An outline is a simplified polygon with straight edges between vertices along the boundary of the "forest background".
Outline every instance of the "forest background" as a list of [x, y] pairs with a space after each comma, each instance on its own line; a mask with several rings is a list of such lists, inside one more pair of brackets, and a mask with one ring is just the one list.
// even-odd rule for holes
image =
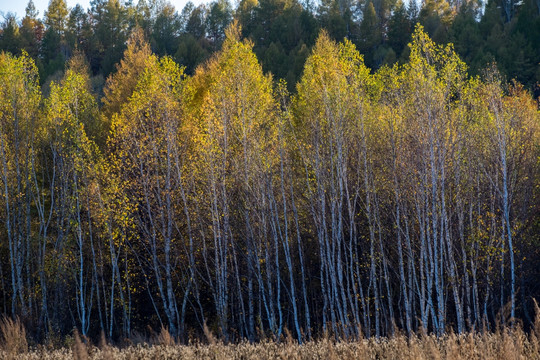
[[299, 79], [306, 59], [321, 29], [325, 28], [331, 38], [340, 41], [347, 38], [356, 46], [370, 69], [376, 70], [382, 66], [405, 62], [409, 55], [408, 46], [415, 25], [418, 21], [437, 44], [453, 43], [457, 54], [469, 65], [469, 75], [479, 75], [487, 65], [496, 62], [500, 73], [508, 80], [515, 79], [539, 96], [537, 84], [540, 80], [540, 4], [535, 0], [514, 0], [464, 1], [428, 0], [420, 2], [405, 2], [398, 0], [348, 0], [316, 2], [242, 0], [234, 8], [230, 1], [223, 0], [197, 6], [190, 2], [181, 10], [162, 0], [124, 2], [97, 0], [92, 1], [89, 10], [78, 5], [68, 9], [65, 1], [53, 0], [41, 19], [32, 1], [28, 3], [25, 14], [5, 13], [0, 32], [0, 49], [19, 55], [22, 48], [36, 61], [42, 85], [58, 79], [65, 67], [65, 62], [77, 50], [83, 52], [89, 63], [96, 96], [101, 97], [105, 79], [111, 74], [122, 57], [130, 31], [135, 27], [142, 28], [153, 52], [159, 56], [167, 55], [186, 68], [185, 73], [190, 74], [222, 46], [225, 28], [234, 18], [240, 23], [243, 37], [253, 40], [254, 50], [265, 72], [271, 72], [276, 78], [285, 79], [291, 91]]
[[134, 332], [165, 327], [182, 342], [201, 335], [206, 325], [226, 341], [281, 336], [288, 328], [298, 341], [328, 334], [347, 339], [425, 330], [441, 335], [450, 329], [460, 333], [521, 322], [527, 327], [534, 321], [533, 298], [539, 297], [540, 259], [540, 204], [538, 82], [540, 78], [540, 3], [534, 0], [483, 3], [428, 0], [421, 4], [386, 1], [301, 3], [294, 1], [241, 1], [235, 10], [226, 0], [198, 6], [188, 5], [179, 12], [165, 2], [92, 1], [90, 9], [68, 8], [64, 0], [52, 0], [42, 20], [30, 1], [22, 21], [7, 13], [0, 31], [0, 122], [1, 190], [0, 303], [3, 314], [22, 319], [38, 342], [69, 334], [75, 326], [84, 336], [131, 337]]

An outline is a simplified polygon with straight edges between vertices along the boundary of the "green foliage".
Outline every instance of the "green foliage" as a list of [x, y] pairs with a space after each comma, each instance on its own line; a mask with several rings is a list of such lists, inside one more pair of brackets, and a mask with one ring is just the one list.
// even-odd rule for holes
[[368, 66], [375, 68], [381, 65], [380, 58], [376, 61], [375, 56], [376, 51], [381, 44], [383, 39], [382, 36], [380, 19], [377, 16], [373, 2], [369, 1], [366, 4], [364, 11], [364, 15], [360, 27], [361, 37], [359, 47], [360, 51], [369, 59]]
[[[225, 29], [234, 17], [242, 27], [242, 36], [251, 40], [265, 72], [271, 72], [275, 78], [286, 80], [290, 91], [294, 91], [294, 84], [299, 81], [304, 63], [320, 29], [325, 29], [333, 40], [341, 41], [345, 38], [356, 45], [369, 67], [375, 70], [383, 66], [406, 61], [409, 55], [407, 46], [416, 23], [420, 22], [434, 41], [439, 44], [453, 43], [458, 54], [469, 66], [472, 75], [479, 75], [487, 65], [496, 62], [501, 73], [509, 79], [515, 78], [533, 91], [540, 78], [540, 35], [537, 30], [540, 17], [539, 4], [534, 0], [490, 0], [484, 5], [475, 0], [460, 1], [430, 0], [419, 4], [415, 1], [377, 0], [355, 1], [343, 0], [325, 0], [316, 6], [311, 1], [285, 0], [242, 0], [234, 8], [228, 0], [218, 0], [196, 6], [189, 1], [181, 10], [162, 0], [131, 2], [124, 3], [118, 0], [95, 0], [88, 11], [78, 5], [69, 10], [64, 0], [56, 0], [50, 3], [43, 21], [39, 20], [35, 8], [30, 0], [26, 16], [19, 22], [13, 14], [6, 14], [0, 34], [0, 48], [17, 55], [24, 48], [34, 59], [40, 71], [42, 82], [47, 85], [52, 80], [59, 79], [67, 61], [75, 51], [82, 51], [88, 60], [94, 79], [105, 78], [115, 71], [115, 64], [121, 59], [129, 33], [137, 26], [142, 29], [154, 53], [160, 56], [169, 55], [186, 67], [186, 73], [191, 74], [213, 54], [221, 49]], [[100, 94], [103, 83], [96, 80], [96, 93]]]
[[152, 42], [155, 53], [161, 56], [170, 55], [174, 55], [175, 52], [178, 46], [179, 39], [179, 35], [181, 31], [181, 22], [173, 6], [165, 4], [156, 17], [152, 30]]
[[87, 56], [89, 56], [91, 65], [95, 73], [101, 72], [105, 78], [113, 71], [116, 63], [118, 63], [122, 56], [128, 35], [128, 27], [127, 8], [118, 0], [99, 0], [92, 3], [91, 13], [93, 20], [93, 31], [91, 51]]
[[226, 0], [219, 0], [209, 4], [209, 10], [208, 15], [206, 19], [207, 27], [206, 25], [210, 40], [213, 42], [215, 49], [218, 49], [225, 36], [225, 30], [229, 24], [232, 20], [232, 9], [230, 3]]
[[14, 14], [8, 13], [5, 17], [1, 27], [0, 46], [3, 50], [9, 52], [13, 54], [18, 54], [20, 51], [20, 30]]
[[394, 51], [397, 57], [400, 58], [407, 45], [410, 41], [410, 35], [412, 31], [411, 27], [413, 23], [408, 19], [407, 9], [402, 1], [398, 1], [389, 22], [388, 35], [388, 44]]
[[26, 16], [22, 19], [20, 28], [21, 42], [21, 47], [37, 62], [41, 60], [38, 57], [40, 53], [40, 45], [43, 35], [44, 29], [44, 25], [37, 17], [37, 12], [33, 3], [32, 0], [30, 0], [26, 9]]
[[208, 44], [205, 42], [198, 41], [193, 35], [189, 34], [183, 34], [179, 39], [179, 45], [177, 51], [175, 55], [175, 59], [181, 64], [186, 67], [186, 74], [193, 74], [195, 70], [198, 65], [203, 63], [210, 55], [210, 50]]
[[56, 33], [61, 35], [65, 32], [67, 23], [68, 11], [67, 5], [65, 0], [51, 0], [48, 7], [47, 11], [45, 13], [45, 20], [44, 22], [47, 27]]

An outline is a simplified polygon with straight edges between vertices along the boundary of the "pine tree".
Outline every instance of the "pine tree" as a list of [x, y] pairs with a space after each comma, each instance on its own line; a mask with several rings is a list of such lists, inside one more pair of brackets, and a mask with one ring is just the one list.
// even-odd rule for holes
[[22, 46], [19, 25], [16, 19], [15, 14], [9, 13], [4, 17], [4, 21], [1, 26], [0, 33], [0, 48], [15, 55], [19, 54]]
[[44, 59], [44, 71], [41, 77], [46, 81], [49, 76], [53, 75], [64, 68], [64, 63], [68, 56], [68, 49], [65, 40], [65, 34], [67, 29], [68, 11], [65, 0], [51, 0], [51, 1], [46, 12], [44, 21], [46, 28], [42, 43], [43, 49], [42, 51]]
[[38, 13], [32, 0], [29, 1], [25, 11], [25, 16], [22, 20], [20, 29], [21, 41], [21, 47], [37, 62], [39, 61], [38, 56], [40, 52], [40, 48], [44, 32], [44, 25], [38, 18]]

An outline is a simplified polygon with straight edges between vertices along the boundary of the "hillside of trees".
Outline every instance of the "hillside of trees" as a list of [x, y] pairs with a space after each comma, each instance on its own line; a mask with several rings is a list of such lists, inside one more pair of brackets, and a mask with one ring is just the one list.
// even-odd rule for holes
[[535, 93], [537, 99], [540, 95], [540, 3], [536, 0], [427, 0], [409, 2], [400, 0], [323, 0], [319, 3], [311, 0], [241, 0], [235, 9], [229, 0], [218, 0], [197, 6], [190, 2], [182, 9], [176, 9], [165, 0], [92, 0], [89, 10], [78, 6], [68, 8], [65, 0], [51, 0], [48, 8], [41, 17], [30, 0], [24, 14], [6, 13], [0, 27], [0, 49], [18, 55], [24, 50], [36, 61], [42, 85], [59, 79], [68, 59], [76, 52], [82, 52], [90, 64], [93, 90], [100, 99], [106, 78], [115, 71], [115, 64], [121, 60], [129, 35], [134, 28], [140, 27], [149, 41], [152, 52], [159, 56], [171, 56], [174, 61], [185, 67], [186, 74], [193, 74], [196, 68], [221, 48], [227, 26], [235, 18], [241, 26], [243, 38], [249, 38], [254, 44], [253, 50], [261, 63], [265, 73], [270, 72], [278, 79], [285, 79], [292, 93], [302, 73], [304, 64], [321, 29], [325, 29], [332, 40], [341, 41], [345, 38], [352, 42], [363, 56], [366, 66], [374, 70], [386, 65], [407, 62], [409, 55], [409, 44], [416, 22], [422, 24], [430, 37], [438, 44], [453, 43], [460, 58], [468, 64], [470, 75], [481, 75], [484, 68], [495, 61], [502, 76], [509, 81], [514, 79]]
[[[375, 55], [363, 54], [351, 39], [335, 42], [332, 28], [313, 34], [312, 46], [303, 46], [304, 61], [284, 60], [283, 66], [299, 65], [298, 82], [291, 84], [265, 69], [265, 64], [279, 67], [265, 51], [262, 35], [253, 40], [240, 20], [192, 42], [184, 54], [195, 55], [194, 48], [209, 46], [201, 66], [194, 69], [174, 56], [161, 56], [159, 50], [158, 19], [127, 33], [130, 10], [114, 1], [94, 3], [92, 10], [117, 4], [122, 11], [101, 30], [111, 46], [95, 45], [100, 27], [81, 23], [94, 33], [70, 48], [70, 29], [57, 32], [52, 9], [63, 1], [51, 0], [39, 53], [57, 34], [56, 60], [26, 51], [0, 54], [0, 312], [21, 320], [38, 343], [69, 334], [75, 327], [84, 336], [121, 339], [164, 326], [180, 342], [202, 335], [206, 326], [225, 341], [254, 340], [289, 333], [300, 342], [328, 334], [345, 339], [427, 331], [438, 335], [491, 329], [521, 323], [527, 328], [535, 318], [533, 298], [540, 298], [540, 113], [529, 87], [508, 79], [493, 63], [484, 67], [476, 77], [457, 52], [459, 45], [437, 45], [420, 24], [414, 27], [402, 63], [369, 67]], [[57, 61], [58, 67], [49, 81], [39, 82]], [[125, 46], [114, 46], [125, 35]], [[299, 7], [308, 20], [314, 16]], [[186, 33], [176, 38], [181, 46]], [[269, 24], [256, 20], [257, 28]]]

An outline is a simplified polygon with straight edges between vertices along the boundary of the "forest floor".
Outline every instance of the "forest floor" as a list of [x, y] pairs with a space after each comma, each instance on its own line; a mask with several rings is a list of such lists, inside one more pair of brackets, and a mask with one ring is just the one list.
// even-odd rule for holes
[[258, 359], [320, 359], [324, 360], [341, 359], [474, 359], [540, 359], [540, 340], [537, 334], [540, 327], [536, 326], [530, 333], [525, 333], [521, 328], [500, 330], [492, 333], [472, 333], [460, 335], [450, 334], [440, 337], [429, 335], [410, 336], [398, 335], [394, 337], [354, 341], [336, 341], [326, 338], [299, 344], [291, 338], [280, 342], [266, 341], [255, 343], [224, 344], [210, 337], [206, 344], [178, 345], [171, 338], [161, 337], [162, 344], [140, 344], [119, 348], [102, 343], [100, 346], [85, 345], [76, 334], [70, 346], [54, 350], [43, 347], [21, 349], [14, 342], [10, 349], [4, 338], [3, 348], [0, 352], [0, 359], [104, 359]]

